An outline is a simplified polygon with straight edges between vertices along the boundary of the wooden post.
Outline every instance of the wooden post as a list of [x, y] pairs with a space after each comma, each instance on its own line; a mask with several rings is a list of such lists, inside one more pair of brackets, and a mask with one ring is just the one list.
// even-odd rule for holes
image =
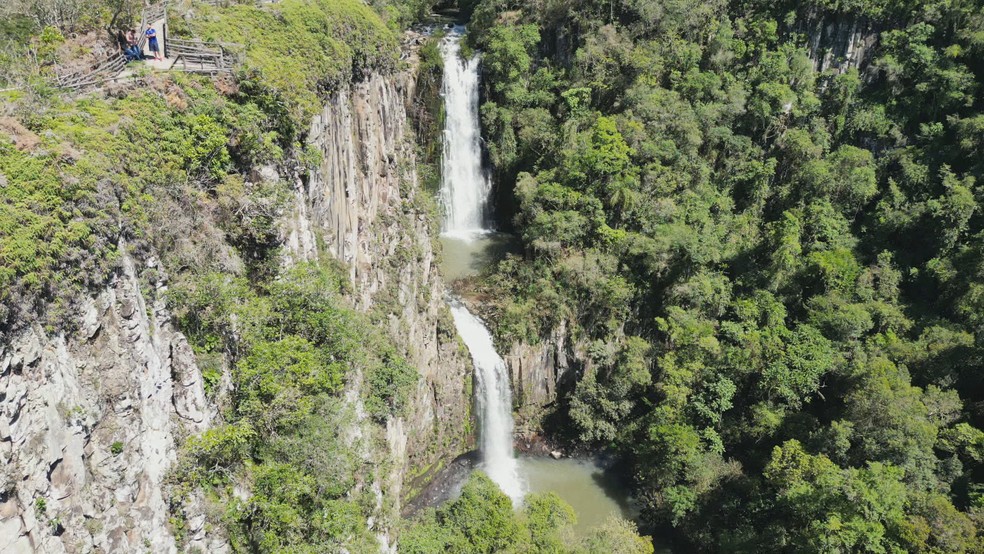
[[165, 59], [169, 59], [169, 52], [167, 34], [167, 5], [165, 1], [163, 11], [162, 36], [161, 38], [163, 42], [163, 54]]

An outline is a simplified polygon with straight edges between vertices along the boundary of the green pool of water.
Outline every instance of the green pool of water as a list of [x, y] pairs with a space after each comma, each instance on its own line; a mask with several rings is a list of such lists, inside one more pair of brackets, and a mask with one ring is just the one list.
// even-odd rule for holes
[[577, 515], [577, 530], [586, 531], [602, 523], [613, 515], [632, 520], [637, 515], [628, 499], [628, 491], [619, 485], [615, 476], [608, 474], [592, 460], [537, 458], [521, 457], [519, 461], [519, 470], [521, 478], [525, 481], [528, 492], [554, 492], [573, 507]]
[[446, 281], [450, 282], [458, 279], [476, 276], [488, 265], [503, 258], [508, 253], [516, 251], [515, 238], [511, 235], [500, 233], [489, 233], [469, 238], [443, 235], [439, 238], [442, 244], [441, 273]]

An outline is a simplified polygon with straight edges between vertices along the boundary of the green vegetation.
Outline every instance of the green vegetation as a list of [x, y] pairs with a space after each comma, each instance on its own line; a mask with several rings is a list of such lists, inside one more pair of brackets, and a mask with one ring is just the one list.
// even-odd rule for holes
[[440, 168], [442, 152], [442, 140], [445, 118], [443, 98], [441, 94], [443, 78], [443, 60], [438, 46], [442, 37], [440, 32], [429, 37], [420, 49], [414, 101], [410, 108], [418, 147], [417, 156], [417, 170], [423, 189], [436, 196], [440, 186]]
[[[557, 405], [557, 437], [590, 448], [611, 449], [630, 463], [645, 520], [689, 550], [752, 552], [979, 552], [984, 514], [984, 401], [982, 328], [984, 128], [984, 15], [978, 2], [818, 2], [586, 0], [535, 3], [485, 0], [461, 3], [472, 15], [471, 46], [484, 51], [485, 93], [481, 113], [496, 179], [514, 192], [513, 221], [526, 253], [500, 262], [486, 283], [500, 340], [536, 342], [564, 320], [589, 364]], [[185, 442], [171, 485], [174, 530], [181, 536], [183, 501], [203, 496], [237, 552], [375, 551], [368, 516], [394, 517], [370, 489], [382, 471], [365, 454], [379, 451], [379, 422], [405, 410], [417, 372], [346, 298], [345, 277], [326, 261], [281, 268], [277, 220], [290, 196], [289, 184], [254, 178], [261, 165], [308, 168], [317, 156], [301, 147], [309, 120], [340, 87], [371, 72], [398, 66], [397, 29], [433, 5], [431, 1], [285, 0], [272, 5], [197, 6], [188, 19], [174, 17], [175, 34], [241, 44], [241, 70], [231, 79], [151, 74], [109, 93], [67, 98], [51, 84], [56, 65], [93, 54], [76, 37], [129, 20], [139, 6], [124, 1], [18, 0], [0, 8], [0, 87], [19, 87], [2, 95], [0, 155], [0, 334], [41, 321], [62, 333], [74, 302], [118, 278], [129, 257], [151, 302], [161, 293], [202, 363], [209, 395], [222, 408], [216, 427]], [[476, 475], [458, 499], [407, 524], [400, 545], [406, 552], [652, 552], [630, 523], [615, 520], [583, 538], [572, 534], [572, 510], [553, 495], [532, 496], [519, 513], [486, 477]], [[860, 66], [820, 72], [808, 49], [818, 28], [857, 28], [874, 42]], [[422, 158], [433, 165], [441, 107], [430, 102], [441, 67], [433, 43], [424, 48], [418, 123]], [[357, 385], [364, 414], [340, 394]], [[46, 517], [46, 500], [38, 496], [33, 509]]]
[[[372, 465], [384, 458], [379, 422], [403, 412], [419, 377], [391, 342], [348, 304], [345, 273], [328, 259], [282, 268], [280, 219], [291, 194], [291, 181], [258, 179], [256, 170], [266, 165], [304, 172], [318, 156], [300, 146], [311, 115], [335, 92], [369, 72], [393, 70], [399, 53], [394, 32], [360, 1], [286, 0], [273, 6], [197, 7], [188, 20], [171, 11], [176, 30], [244, 44], [242, 70], [232, 78], [208, 78], [177, 74], [145, 74], [134, 85], [69, 99], [50, 86], [51, 62], [68, 47], [67, 32], [93, 28], [84, 19], [60, 27], [35, 25], [20, 16], [2, 19], [5, 29], [15, 27], [37, 37], [18, 47], [44, 63], [37, 66], [19, 65], [18, 83], [28, 87], [4, 99], [0, 146], [0, 336], [41, 319], [55, 332], [70, 331], [76, 301], [114, 282], [131, 259], [148, 302], [165, 299], [174, 322], [184, 331], [203, 369], [206, 391], [220, 409], [214, 429], [186, 440], [169, 484], [173, 531], [179, 539], [186, 538], [185, 502], [203, 497], [209, 506], [210, 525], [222, 526], [236, 552], [369, 552], [379, 546], [366, 521], [397, 517], [388, 505], [379, 506], [370, 484], [385, 481], [386, 468]], [[112, 455], [122, 455], [125, 445], [118, 440], [109, 447]], [[361, 392], [361, 397], [342, 398], [343, 389]], [[43, 516], [46, 501], [39, 497], [35, 509]]]
[[[376, 545], [365, 523], [376, 505], [371, 492], [358, 483], [365, 480], [360, 440], [350, 431], [359, 425], [353, 406], [338, 394], [345, 380], [362, 378], [367, 409], [379, 418], [399, 414], [417, 378], [416, 371], [397, 355], [392, 346], [372, 328], [363, 316], [344, 306], [341, 275], [333, 268], [304, 263], [278, 276], [276, 280], [251, 284], [222, 274], [206, 274], [181, 282], [170, 295], [179, 321], [197, 350], [205, 354], [218, 353], [234, 364], [232, 405], [224, 423], [187, 442], [177, 476], [175, 501], [180, 501], [183, 494], [204, 486], [222, 508], [222, 521], [237, 551], [328, 551], [345, 547], [358, 552]], [[233, 493], [236, 486], [248, 482], [254, 494], [242, 500]]]
[[650, 540], [638, 536], [634, 524], [614, 518], [583, 536], [575, 534], [572, 527], [576, 520], [574, 510], [554, 493], [541, 493], [528, 495], [521, 510], [514, 511], [511, 500], [484, 474], [476, 471], [464, 486], [460, 497], [445, 504], [437, 510], [432, 509], [420, 515], [401, 535], [399, 552], [410, 554], [430, 554], [444, 552], [459, 554], [531, 553], [582, 554], [608, 552], [622, 554], [651, 554], [654, 550]]
[[[220, 263], [200, 251], [213, 229], [197, 227], [188, 215], [182, 225], [175, 225], [175, 214], [200, 202], [214, 202], [224, 209], [216, 224], [229, 230], [231, 242], [244, 249], [259, 249], [277, 238], [273, 219], [281, 193], [262, 183], [247, 185], [234, 172], [236, 168], [283, 160], [284, 148], [274, 120], [248, 97], [227, 98], [197, 79], [172, 76], [163, 79], [151, 78], [150, 87], [134, 91], [120, 99], [85, 99], [69, 103], [54, 99], [41, 103], [27, 98], [14, 108], [25, 125], [21, 132], [37, 142], [21, 151], [8, 142], [0, 143], [0, 171], [7, 185], [0, 190], [0, 238], [0, 305], [5, 326], [17, 321], [22, 324], [48, 304], [57, 320], [60, 310], [88, 288], [106, 281], [115, 268], [124, 245], [135, 251], [150, 249], [165, 253], [165, 267], [200, 267]], [[247, 256], [257, 272], [264, 261]]]
[[435, 5], [439, 3], [439, 0], [370, 0], [366, 2], [379, 12], [390, 28], [398, 31], [406, 28], [413, 24], [427, 19]]
[[[678, 540], [685, 550], [752, 552], [980, 552], [984, 513], [981, 317], [982, 162], [983, 16], [979, 3], [872, 3], [622, 0], [575, 0], [537, 4], [502, 0], [482, 0], [474, 6], [469, 40], [483, 52], [485, 99], [480, 111], [498, 184], [514, 190], [515, 206], [506, 206], [526, 254], [502, 261], [486, 280], [486, 297], [497, 299], [496, 334], [505, 345], [514, 340], [537, 342], [565, 319], [589, 363], [547, 421], [556, 437], [584, 446], [611, 449], [630, 461], [646, 521]], [[833, 25], [843, 41], [853, 25], [873, 44], [859, 65], [818, 71], [808, 52], [816, 32]]]
[[[224, 41], [238, 40], [248, 32], [244, 66], [235, 84], [216, 89], [203, 79], [176, 75], [146, 77], [141, 86], [114, 98], [61, 99], [47, 83], [44, 70], [30, 78], [31, 86], [7, 103], [4, 111], [14, 117], [0, 121], [0, 128], [15, 140], [0, 142], [0, 306], [0, 332], [16, 322], [22, 324], [47, 310], [49, 320], [61, 326], [60, 316], [76, 297], [113, 275], [124, 246], [131, 251], [153, 251], [166, 254], [164, 267], [222, 271], [236, 262], [206, 253], [217, 232], [226, 232], [230, 243], [244, 255], [250, 275], [269, 274], [277, 265], [274, 257], [253, 255], [270, 250], [278, 239], [274, 221], [287, 190], [263, 183], [246, 183], [241, 176], [254, 166], [283, 163], [301, 150], [298, 143], [316, 106], [341, 85], [371, 69], [391, 70], [398, 51], [393, 33], [361, 2], [329, 2], [325, 0], [288, 0], [278, 5], [276, 18], [270, 10], [248, 6], [208, 9], [183, 24], [194, 30], [218, 33]], [[31, 43], [32, 59], [42, 59], [64, 40], [57, 28], [45, 27]], [[205, 223], [188, 215], [175, 225], [174, 217], [202, 204], [216, 204], [220, 217]], [[319, 43], [307, 60], [296, 56], [290, 45]], [[22, 16], [5, 19], [15, 24]]]
[[285, 101], [298, 129], [306, 129], [311, 117], [319, 112], [328, 94], [338, 90], [340, 86], [366, 75], [373, 70], [386, 70], [395, 67], [399, 52], [395, 35], [362, 0], [284, 0], [273, 10], [252, 5], [236, 5], [215, 10], [200, 6], [201, 16], [192, 19], [182, 32], [204, 40], [240, 44], [244, 49], [243, 74], [240, 78], [240, 86], [259, 93], [258, 87], [265, 89], [264, 101], [270, 105]]
[[[107, 44], [112, 44], [114, 32], [139, 23], [141, 10], [144, 4], [141, 0], [6, 0], [0, 7], [0, 89], [11, 87], [27, 87], [39, 92], [51, 92], [48, 82], [55, 71], [55, 64], [71, 64], [81, 59], [91, 63], [102, 61], [103, 51], [95, 46], [89, 39], [96, 35]], [[4, 94], [0, 91], [0, 103]]]

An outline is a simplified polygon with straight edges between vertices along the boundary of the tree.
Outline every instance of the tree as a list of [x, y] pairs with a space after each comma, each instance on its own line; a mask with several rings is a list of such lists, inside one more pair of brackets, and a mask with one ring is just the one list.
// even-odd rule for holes
[[463, 540], [452, 543], [449, 548], [453, 552], [470, 552], [490, 554], [508, 550], [519, 541], [521, 528], [514, 515], [511, 500], [487, 476], [480, 472], [476, 472], [463, 487], [460, 497], [441, 509], [440, 520], [443, 525], [459, 531]]

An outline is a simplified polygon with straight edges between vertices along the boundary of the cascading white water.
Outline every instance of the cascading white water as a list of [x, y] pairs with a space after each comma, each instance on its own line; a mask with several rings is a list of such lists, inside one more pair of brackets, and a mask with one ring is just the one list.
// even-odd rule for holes
[[460, 42], [464, 27], [456, 26], [442, 41], [440, 47], [444, 64], [444, 76], [442, 91], [445, 103], [445, 115], [440, 202], [444, 211], [442, 234], [467, 239], [489, 232], [486, 226], [486, 215], [491, 184], [482, 167], [478, 110], [479, 95], [478, 56], [473, 56], [467, 60], [461, 58]]
[[457, 330], [470, 352], [476, 369], [477, 392], [476, 399], [477, 409], [480, 419], [480, 451], [482, 455], [482, 468], [489, 476], [515, 503], [520, 501], [524, 493], [513, 448], [513, 427], [511, 394], [505, 362], [495, 350], [491, 334], [481, 320], [469, 312], [459, 300], [451, 301], [451, 310]]
[[[488, 180], [482, 169], [478, 113], [478, 55], [463, 61], [460, 55], [460, 41], [464, 27], [455, 27], [441, 43], [444, 66], [443, 92], [446, 117], [443, 152], [440, 198], [444, 211], [443, 234], [466, 240], [488, 233], [485, 215], [491, 188]], [[476, 411], [480, 420], [480, 451], [482, 458], [482, 468], [498, 486], [518, 504], [524, 493], [513, 448], [512, 400], [509, 379], [504, 361], [495, 350], [491, 334], [481, 320], [471, 314], [459, 300], [451, 299], [450, 306], [457, 330], [471, 353], [476, 372]]]

